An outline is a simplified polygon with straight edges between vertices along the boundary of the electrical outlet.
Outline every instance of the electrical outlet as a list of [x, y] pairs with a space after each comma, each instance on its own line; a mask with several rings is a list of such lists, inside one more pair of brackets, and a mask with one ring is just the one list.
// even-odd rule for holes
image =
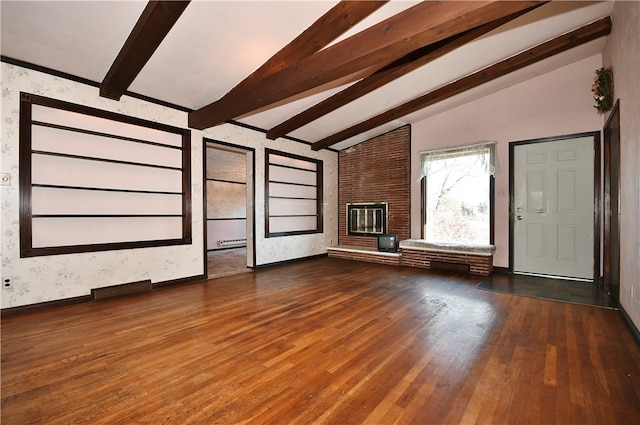
[[4, 277], [2, 280], [2, 285], [3, 289], [11, 289], [13, 286], [13, 279], [10, 277]]

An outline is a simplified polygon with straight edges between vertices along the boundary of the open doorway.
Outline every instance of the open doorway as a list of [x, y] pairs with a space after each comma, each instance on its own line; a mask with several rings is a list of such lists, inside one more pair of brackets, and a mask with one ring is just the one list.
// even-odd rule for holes
[[205, 222], [207, 277], [211, 278], [247, 272], [251, 271], [255, 264], [254, 221], [254, 150], [217, 141], [205, 139]]

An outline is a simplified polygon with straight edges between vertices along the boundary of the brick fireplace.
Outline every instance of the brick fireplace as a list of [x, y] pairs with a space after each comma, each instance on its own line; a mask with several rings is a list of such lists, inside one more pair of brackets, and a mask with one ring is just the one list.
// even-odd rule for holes
[[[338, 197], [338, 246], [328, 248], [331, 257], [385, 264], [436, 269], [452, 269], [485, 276], [492, 272], [494, 246], [487, 246], [475, 248], [440, 245], [432, 246], [420, 240], [411, 240], [410, 194], [411, 178], [411, 127], [404, 126], [345, 150], [339, 152]], [[400, 252], [378, 252], [377, 245], [380, 232], [397, 234], [400, 241]], [[386, 223], [386, 230], [381, 224]]]
[[375, 235], [349, 234], [347, 204], [387, 204], [387, 233], [397, 233], [400, 240], [408, 239], [410, 235], [410, 127], [407, 125], [371, 139], [339, 153], [339, 208], [338, 213], [339, 245], [376, 248], [378, 243]]
[[[462, 271], [485, 276], [491, 274], [494, 246], [485, 246], [472, 249], [468, 247], [426, 244], [424, 240], [410, 240], [410, 126], [404, 126], [345, 150], [339, 153], [339, 204], [338, 217], [339, 231], [338, 246], [327, 248], [331, 257], [393, 265]], [[377, 235], [382, 233], [397, 234], [400, 242], [400, 252], [377, 252]]]

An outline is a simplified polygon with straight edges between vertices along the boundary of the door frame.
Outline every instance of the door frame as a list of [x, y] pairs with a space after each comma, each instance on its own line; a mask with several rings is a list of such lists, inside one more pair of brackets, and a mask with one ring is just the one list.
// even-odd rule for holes
[[509, 142], [509, 273], [514, 274], [514, 255], [515, 199], [514, 195], [515, 185], [515, 150], [517, 146], [538, 143], [553, 142], [584, 137], [593, 137], [594, 151], [594, 162], [593, 166], [594, 176], [594, 192], [593, 196], [594, 208], [594, 231], [593, 246], [594, 260], [593, 279], [595, 284], [601, 285], [600, 261], [601, 257], [601, 216], [602, 212], [601, 189], [601, 133], [598, 131], [570, 134], [543, 138]]
[[250, 194], [252, 201], [251, 206], [247, 205], [246, 209], [247, 222], [251, 216], [251, 223], [250, 230], [252, 235], [251, 239], [252, 243], [251, 248], [252, 256], [251, 260], [252, 268], [256, 268], [256, 226], [255, 217], [256, 181], [255, 174], [256, 154], [254, 148], [230, 143], [214, 139], [203, 137], [202, 155], [203, 167], [202, 179], [203, 189], [203, 247], [204, 275], [208, 275], [207, 262], [208, 253], [207, 246], [207, 198], [206, 183], [207, 173], [206, 166], [207, 144], [224, 146], [251, 153], [251, 163], [247, 165], [251, 172], [251, 185]]
[[[620, 191], [620, 122], [619, 99], [613, 107], [605, 124], [603, 131], [604, 157], [604, 184], [603, 193], [604, 197], [603, 210], [603, 275], [602, 286], [606, 285], [612, 299], [619, 305], [620, 263], [620, 236], [619, 225]], [[617, 211], [613, 211], [612, 205], [617, 206]], [[615, 284], [613, 289], [611, 286], [612, 280]]]

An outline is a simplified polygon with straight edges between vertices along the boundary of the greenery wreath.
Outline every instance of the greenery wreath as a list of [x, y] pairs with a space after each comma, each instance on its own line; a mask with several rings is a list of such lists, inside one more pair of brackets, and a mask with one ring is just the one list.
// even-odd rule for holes
[[598, 111], [599, 114], [609, 111], [613, 106], [613, 73], [611, 68], [603, 68], [596, 69], [595, 74], [594, 82], [592, 86], [592, 90], [594, 99], [594, 106]]

